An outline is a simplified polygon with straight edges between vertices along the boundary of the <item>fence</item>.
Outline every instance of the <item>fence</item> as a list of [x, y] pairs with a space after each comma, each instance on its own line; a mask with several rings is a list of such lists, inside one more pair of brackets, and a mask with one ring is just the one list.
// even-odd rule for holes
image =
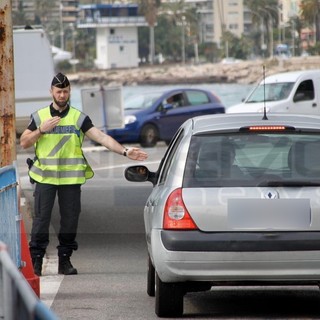
[[21, 259], [21, 217], [19, 213], [18, 196], [18, 184], [16, 164], [0, 168], [0, 319], [9, 320], [54, 320], [58, 318], [41, 302], [19, 269], [23, 267]]
[[16, 171], [17, 172], [15, 165], [11, 165], [0, 168], [0, 241], [2, 241], [7, 245], [10, 256], [15, 262], [17, 267], [20, 268], [21, 266], [21, 254], [20, 221], [21, 219], [18, 208], [18, 201], [17, 188], [18, 184]]
[[16, 267], [8, 254], [6, 245], [2, 242], [0, 242], [0, 319], [9, 320], [57, 320], [58, 318], [40, 301], [31, 288], [26, 280]]

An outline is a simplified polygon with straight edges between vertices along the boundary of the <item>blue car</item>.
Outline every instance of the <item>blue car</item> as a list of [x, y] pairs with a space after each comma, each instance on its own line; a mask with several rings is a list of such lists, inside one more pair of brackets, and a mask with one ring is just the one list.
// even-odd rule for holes
[[107, 133], [121, 143], [140, 143], [142, 147], [154, 147], [158, 141], [162, 140], [168, 144], [179, 127], [189, 118], [202, 115], [225, 113], [225, 108], [218, 97], [209, 91], [200, 89], [172, 89], [172, 90], [153, 92], [132, 96], [124, 101], [125, 128], [109, 130]]

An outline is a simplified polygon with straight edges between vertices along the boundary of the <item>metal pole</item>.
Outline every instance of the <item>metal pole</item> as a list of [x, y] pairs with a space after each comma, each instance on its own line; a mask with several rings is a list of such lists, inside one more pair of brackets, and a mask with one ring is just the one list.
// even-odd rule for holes
[[185, 64], [185, 22], [184, 24], [185, 20], [185, 16], [182, 16], [182, 27], [181, 31], [182, 31], [181, 35], [182, 39], [181, 38], [182, 46], [182, 64]]
[[155, 61], [155, 45], [154, 30], [154, 26], [150, 26], [149, 28], [150, 34], [150, 41], [149, 39], [150, 45], [150, 63], [153, 65]]
[[60, 3], [60, 47], [63, 51], [64, 49], [64, 34], [63, 17], [63, 5], [61, 1]]
[[12, 164], [15, 159], [16, 161], [16, 138], [15, 115], [14, 77], [13, 43], [12, 20], [11, 16], [12, 6], [12, 0], [1, 0], [0, 5], [0, 70], [5, 70], [5, 72], [0, 72], [0, 146], [0, 167]]

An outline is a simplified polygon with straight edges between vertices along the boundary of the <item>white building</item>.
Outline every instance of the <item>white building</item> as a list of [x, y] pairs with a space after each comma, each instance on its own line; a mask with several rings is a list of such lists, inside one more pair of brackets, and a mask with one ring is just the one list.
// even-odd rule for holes
[[134, 4], [98, 4], [96, 5], [84, 5], [79, 7], [79, 13], [80, 17], [77, 24], [78, 28], [96, 28], [96, 57], [95, 64], [98, 69], [137, 67], [139, 63], [138, 46], [138, 26], [148, 26], [144, 16], [138, 16], [138, 5]]

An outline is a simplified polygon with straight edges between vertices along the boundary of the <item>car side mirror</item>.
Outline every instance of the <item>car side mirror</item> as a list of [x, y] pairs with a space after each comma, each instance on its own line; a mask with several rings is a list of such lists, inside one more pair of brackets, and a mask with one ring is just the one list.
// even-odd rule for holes
[[166, 104], [164, 104], [163, 109], [165, 111], [166, 111], [170, 110], [174, 108], [174, 105], [170, 103]]
[[127, 180], [133, 182], [144, 182], [148, 181], [152, 183], [154, 185], [156, 182], [156, 173], [152, 172], [150, 172], [146, 166], [141, 165], [137, 165], [135, 166], [131, 166], [125, 169], [124, 175]]

